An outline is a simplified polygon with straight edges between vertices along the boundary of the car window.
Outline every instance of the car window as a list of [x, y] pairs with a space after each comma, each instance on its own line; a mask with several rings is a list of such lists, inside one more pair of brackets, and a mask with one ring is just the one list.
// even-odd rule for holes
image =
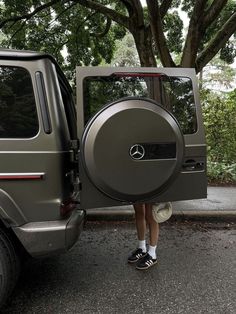
[[58, 77], [61, 94], [66, 116], [68, 127], [70, 134], [71, 139], [76, 139], [77, 137], [76, 115], [76, 112], [72, 94], [72, 91], [69, 90], [65, 84], [59, 73], [58, 72]]
[[19, 67], [11, 67], [1, 66], [0, 69], [0, 138], [29, 138], [34, 136], [38, 133], [39, 127], [35, 100], [31, 78], [29, 73], [26, 69]]
[[86, 77], [83, 82], [84, 98], [84, 106], [85, 122], [87, 123], [89, 119], [105, 105], [125, 97], [131, 97], [150, 98], [155, 100], [173, 114], [179, 123], [183, 133], [186, 134], [191, 134], [197, 132], [197, 125], [196, 110], [191, 79], [187, 77], [182, 77], [168, 76], [163, 74], [147, 73], [138, 74], [138, 73], [116, 73], [109, 76], [98, 76]]

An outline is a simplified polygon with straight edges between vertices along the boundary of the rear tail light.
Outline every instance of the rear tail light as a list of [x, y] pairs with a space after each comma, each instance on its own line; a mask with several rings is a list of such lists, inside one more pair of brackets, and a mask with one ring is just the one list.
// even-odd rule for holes
[[61, 203], [60, 209], [60, 213], [62, 217], [64, 217], [70, 214], [76, 207], [76, 203], [73, 199], [69, 199]]
[[166, 76], [165, 74], [161, 73], [144, 73], [128, 72], [116, 72], [112, 75], [119, 77], [161, 77]]

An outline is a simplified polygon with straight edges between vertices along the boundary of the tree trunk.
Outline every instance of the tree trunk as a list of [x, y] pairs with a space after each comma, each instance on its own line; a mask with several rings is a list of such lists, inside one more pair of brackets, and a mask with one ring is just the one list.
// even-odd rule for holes
[[201, 90], [203, 86], [203, 68], [199, 73], [199, 89]]
[[163, 28], [163, 23], [161, 17], [159, 5], [157, 1], [156, 2], [152, 0], [147, 0], [147, 5], [151, 28], [152, 36], [155, 42], [161, 62], [164, 67], [175, 67], [175, 65], [174, 61], [173, 61], [169, 50], [167, 44]]
[[194, 68], [197, 55], [201, 39], [202, 39], [205, 33], [205, 29], [202, 28], [203, 21], [204, 15], [204, 10], [206, 5], [206, 1], [202, 0], [197, 0], [199, 1], [195, 1], [195, 2], [192, 15], [190, 20], [189, 25], [188, 31], [184, 47], [180, 65], [187, 68], [190, 67], [190, 68]]
[[132, 33], [138, 53], [140, 61], [141, 66], [144, 67], [156, 67], [157, 65], [153, 50], [152, 39], [150, 28], [149, 27], [147, 28], [143, 28], [138, 30], [134, 30]]

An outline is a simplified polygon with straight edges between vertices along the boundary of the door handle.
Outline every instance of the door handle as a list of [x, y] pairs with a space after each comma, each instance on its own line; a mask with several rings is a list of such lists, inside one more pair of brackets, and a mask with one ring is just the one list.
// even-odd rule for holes
[[183, 170], [186, 171], [200, 171], [204, 170], [204, 163], [203, 161], [187, 160], [186, 160], [182, 166]]

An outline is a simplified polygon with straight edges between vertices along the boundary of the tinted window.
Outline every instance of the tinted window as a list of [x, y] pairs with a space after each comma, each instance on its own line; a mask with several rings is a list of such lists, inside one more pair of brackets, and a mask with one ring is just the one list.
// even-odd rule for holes
[[18, 67], [0, 67], [0, 138], [27, 138], [35, 136], [38, 132], [39, 128], [34, 95], [31, 78], [29, 72], [25, 69]]
[[162, 74], [144, 75], [138, 74], [135, 76], [127, 74], [116, 74], [106, 77], [102, 76], [98, 77], [88, 77], [84, 79], [84, 102], [85, 122], [86, 122], [105, 105], [124, 97], [147, 97], [155, 100], [172, 113], [178, 121], [184, 134], [188, 134], [195, 133], [197, 129], [196, 111], [193, 93], [193, 89], [191, 79], [184, 77], [169, 77]]
[[68, 127], [70, 134], [71, 139], [77, 139], [77, 133], [76, 114], [75, 106], [74, 104], [72, 95], [72, 91], [67, 88], [59, 74], [58, 75], [59, 82], [62, 98], [62, 99], [66, 115]]

